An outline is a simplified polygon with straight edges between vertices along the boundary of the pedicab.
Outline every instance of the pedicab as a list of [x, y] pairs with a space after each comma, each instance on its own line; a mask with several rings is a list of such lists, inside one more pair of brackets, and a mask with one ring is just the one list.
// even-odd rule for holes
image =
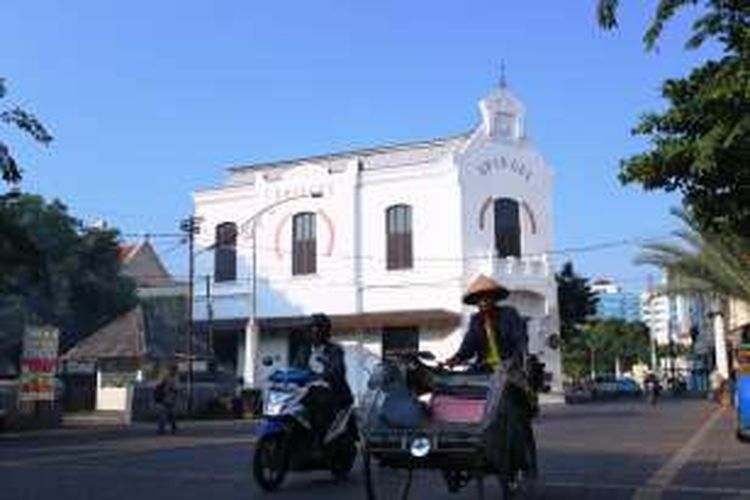
[[[383, 361], [368, 383], [368, 390], [362, 405], [362, 450], [367, 500], [405, 500], [413, 493], [415, 498], [424, 497], [423, 487], [434, 488], [435, 481], [442, 481], [450, 493], [457, 493], [474, 481], [479, 499], [484, 498], [484, 481], [486, 476], [497, 476], [504, 499], [519, 494], [529, 498], [533, 497], [536, 472], [536, 447], [528, 420], [524, 420], [522, 395], [507, 381], [515, 374], [499, 372], [489, 373], [469, 367], [454, 369], [426, 363], [435, 359], [430, 353], [396, 355]], [[534, 363], [527, 363], [527, 368], [539, 371]], [[502, 412], [503, 418], [493, 418], [497, 411]], [[537, 375], [527, 380], [540, 380]], [[523, 376], [532, 375], [524, 371]]]

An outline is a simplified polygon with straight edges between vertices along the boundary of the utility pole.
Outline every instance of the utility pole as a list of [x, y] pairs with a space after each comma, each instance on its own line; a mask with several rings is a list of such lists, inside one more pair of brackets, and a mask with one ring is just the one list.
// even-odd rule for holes
[[180, 224], [180, 228], [183, 232], [187, 233], [188, 243], [189, 268], [188, 273], [188, 298], [187, 311], [186, 334], [187, 373], [187, 391], [188, 395], [187, 408], [188, 414], [192, 416], [193, 404], [193, 313], [194, 291], [194, 269], [195, 253], [194, 248], [195, 234], [199, 233], [201, 219], [195, 216], [191, 216], [182, 220]]

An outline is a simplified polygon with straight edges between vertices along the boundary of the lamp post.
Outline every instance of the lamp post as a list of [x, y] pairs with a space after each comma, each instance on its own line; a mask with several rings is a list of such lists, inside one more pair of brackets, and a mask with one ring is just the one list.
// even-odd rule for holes
[[[255, 369], [256, 365], [257, 341], [258, 328], [257, 327], [257, 311], [258, 307], [257, 294], [258, 290], [257, 281], [257, 230], [258, 222], [261, 216], [271, 210], [286, 203], [305, 198], [323, 198], [323, 191], [311, 190], [309, 192], [278, 200], [263, 207], [248, 218], [241, 224], [239, 229], [241, 233], [246, 233], [249, 227], [250, 238], [252, 238], [251, 255], [251, 266], [252, 282], [249, 319], [246, 331], [245, 344], [245, 365], [247, 368], [249, 362], [249, 370], [254, 382]], [[245, 384], [248, 384], [247, 377], [243, 377]], [[245, 370], [245, 376], [248, 370]]]

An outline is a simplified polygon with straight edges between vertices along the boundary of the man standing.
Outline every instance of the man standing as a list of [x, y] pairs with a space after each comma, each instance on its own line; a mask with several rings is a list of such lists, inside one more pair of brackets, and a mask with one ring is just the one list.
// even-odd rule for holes
[[157, 406], [158, 416], [158, 434], [164, 434], [167, 423], [170, 425], [172, 434], [177, 433], [177, 428], [175, 414], [175, 407], [177, 403], [178, 393], [177, 371], [175, 367], [171, 367], [167, 373], [159, 380], [154, 390], [154, 400]]

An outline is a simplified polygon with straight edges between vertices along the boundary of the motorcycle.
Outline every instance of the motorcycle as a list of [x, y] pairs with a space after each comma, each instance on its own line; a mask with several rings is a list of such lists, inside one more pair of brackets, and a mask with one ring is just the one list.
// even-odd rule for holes
[[329, 470], [336, 479], [345, 479], [352, 468], [357, 454], [358, 433], [352, 406], [338, 411], [324, 435], [318, 435], [313, 431], [308, 412], [303, 402], [312, 390], [328, 390], [325, 382], [317, 378], [311, 371], [291, 368], [276, 371], [269, 378], [270, 384], [263, 399], [263, 417], [253, 458], [253, 475], [258, 485], [265, 491], [275, 491], [282, 483], [289, 471], [304, 471]]

